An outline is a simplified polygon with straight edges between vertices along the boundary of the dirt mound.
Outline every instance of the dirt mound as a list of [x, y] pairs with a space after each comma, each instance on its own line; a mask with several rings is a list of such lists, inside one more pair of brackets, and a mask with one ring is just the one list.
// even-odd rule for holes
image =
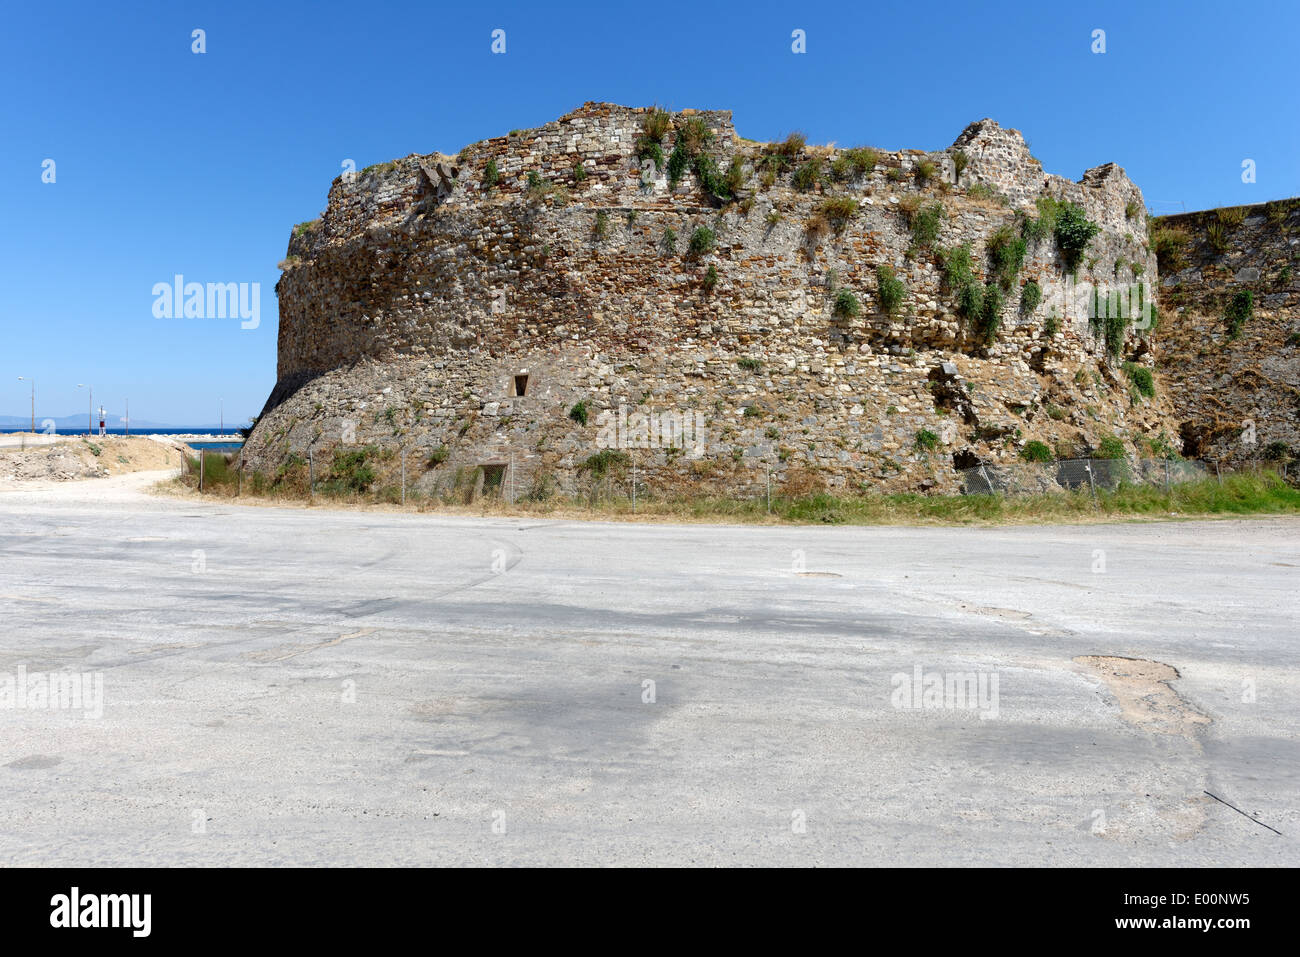
[[147, 437], [72, 437], [54, 444], [21, 449], [0, 449], [0, 484], [14, 484], [37, 481], [67, 481], [105, 477], [130, 472], [178, 467], [181, 463], [179, 446]]

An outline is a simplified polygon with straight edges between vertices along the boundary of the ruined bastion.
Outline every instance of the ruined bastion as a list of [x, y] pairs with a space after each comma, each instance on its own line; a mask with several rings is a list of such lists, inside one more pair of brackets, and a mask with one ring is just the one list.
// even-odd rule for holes
[[[1122, 324], [1111, 339], [1068, 292], [1072, 285], [1156, 280], [1142, 194], [1117, 165], [1089, 169], [1078, 182], [1045, 173], [1018, 133], [987, 119], [971, 124], [946, 150], [890, 152], [750, 141], [736, 135], [729, 111], [679, 111], [655, 128], [651, 109], [589, 103], [553, 122], [466, 146], [458, 155], [417, 154], [334, 180], [322, 218], [295, 228], [277, 288], [280, 312], [277, 384], [245, 448], [245, 467], [271, 473], [312, 453], [320, 463], [342, 447], [371, 448], [390, 471], [404, 448], [409, 485], [426, 492], [473, 491], [504, 468], [517, 495], [579, 490], [607, 465], [635, 462], [645, 487], [747, 493], [771, 481], [773, 488], [957, 490], [961, 467], [1018, 461], [1031, 440], [1062, 456], [1085, 455], [1113, 435], [1133, 455], [1178, 445], [1179, 425], [1164, 388], [1143, 396], [1132, 386], [1132, 369], [1155, 366], [1153, 345], [1138, 324]], [[1031, 232], [1042, 197], [1078, 204], [1098, 229], [1071, 270], [1054, 236]], [[686, 443], [643, 427], [665, 412], [699, 425]], [[973, 277], [963, 285], [943, 268], [968, 243]], [[961, 300], [968, 285], [983, 293], [983, 314]], [[1031, 279], [1043, 293], [1039, 304], [1023, 294]], [[608, 445], [624, 455], [598, 457]]]

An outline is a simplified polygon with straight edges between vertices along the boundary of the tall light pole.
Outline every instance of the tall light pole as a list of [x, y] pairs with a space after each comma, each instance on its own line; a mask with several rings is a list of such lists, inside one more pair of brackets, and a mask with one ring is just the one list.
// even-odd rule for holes
[[84, 387], [88, 388], [88, 435], [93, 435], [93, 386], [89, 386], [85, 384], [78, 384], [77, 387], [80, 388]]
[[219, 397], [219, 429], [220, 435], [224, 436], [224, 399]]
[[34, 379], [28, 377], [18, 376], [19, 381], [29, 381], [31, 384], [31, 430], [33, 434], [36, 434], [34, 412]]

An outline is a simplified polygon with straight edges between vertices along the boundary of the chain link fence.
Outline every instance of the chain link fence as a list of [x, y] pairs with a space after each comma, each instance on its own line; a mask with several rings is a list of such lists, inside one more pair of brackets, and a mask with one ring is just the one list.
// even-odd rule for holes
[[1116, 459], [1081, 458], [1052, 461], [1048, 463], [1026, 463], [985, 465], [959, 470], [963, 494], [1003, 494], [1008, 495], [1039, 494], [1064, 490], [1081, 491], [1113, 490], [1123, 484], [1171, 487], [1172, 485], [1204, 479], [1215, 473], [1202, 462], [1178, 459], [1130, 460]]
[[[1213, 463], [1179, 459], [1114, 459], [1080, 458], [1040, 463], [991, 464], [956, 470], [959, 494], [1023, 496], [1072, 491], [1087, 494], [1114, 490], [1126, 485], [1171, 488], [1176, 485], [1223, 477]], [[655, 498], [655, 489], [636, 479], [634, 473], [606, 475], [591, 483], [577, 498], [587, 505], [635, 503], [637, 496], [646, 502]], [[759, 473], [754, 478], [731, 491], [735, 498], [772, 500], [789, 494], [789, 489], [779, 483], [775, 475]]]
[[[944, 486], [935, 490], [937, 494], [1024, 496], [1072, 491], [1085, 494], [1112, 491], [1127, 485], [1169, 489], [1182, 484], [1224, 479], [1234, 474], [1274, 472], [1291, 485], [1300, 484], [1300, 462], [1282, 462], [1264, 459], [1228, 464], [1176, 458], [1162, 459], [1127, 459], [1076, 458], [1037, 463], [992, 464], [954, 470], [958, 480], [955, 488]], [[823, 490], [833, 495], [853, 495], [851, 487], [792, 488], [781, 475], [762, 467], [731, 476], [727, 487], [698, 488], [692, 493], [702, 499], [723, 498], [766, 502], [770, 506], [773, 500], [811, 495]], [[648, 474], [633, 468], [589, 478], [579, 491], [559, 494], [578, 503], [596, 506], [615, 504], [636, 504], [637, 499], [648, 502], [663, 497], [663, 487]], [[515, 499], [502, 494], [503, 501], [532, 501], [534, 496], [522, 491]]]
[[[835, 487], [818, 480], [817, 469], [802, 469], [804, 484], [763, 465], [715, 474], [705, 468], [695, 480], [675, 475], [667, 480], [654, 469], [643, 470], [633, 458], [616, 468], [582, 474], [576, 488], [564, 488], [547, 473], [517, 475], [514, 456], [486, 466], [464, 469], [466, 482], [457, 479], [451, 488], [416, 485], [421, 459], [413, 464], [404, 450], [396, 455], [384, 475], [372, 474], [366, 482], [341, 488], [329, 465], [309, 449], [278, 491], [289, 496], [298, 493], [309, 498], [315, 494], [388, 503], [465, 504], [495, 500], [507, 505], [555, 502], [595, 508], [629, 506], [635, 511], [639, 503], [678, 499], [706, 503], [755, 503], [771, 510], [774, 501], [808, 497], [822, 492], [843, 496], [865, 486], [842, 485]], [[1181, 459], [1076, 458], [1037, 463], [986, 464], [954, 471], [956, 483], [943, 480], [933, 491], [938, 494], [1028, 496], [1071, 491], [1094, 496], [1128, 485], [1170, 489], [1178, 485], [1223, 477], [1232, 473], [1274, 471], [1293, 484], [1300, 480], [1296, 463], [1260, 460], [1228, 467], [1213, 463]], [[200, 490], [242, 495], [249, 484], [253, 494], [262, 494], [272, 483], [263, 475], [244, 476], [242, 453], [208, 452], [182, 458], [181, 476]]]

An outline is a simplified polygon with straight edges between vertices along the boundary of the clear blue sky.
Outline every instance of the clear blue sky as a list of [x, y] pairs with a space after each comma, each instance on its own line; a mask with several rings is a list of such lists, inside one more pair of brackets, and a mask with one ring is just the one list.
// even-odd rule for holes
[[[733, 110], [741, 135], [766, 140], [798, 128], [814, 142], [934, 149], [947, 147], [968, 122], [986, 116], [1022, 130], [1048, 171], [1077, 179], [1086, 168], [1113, 160], [1124, 166], [1159, 210], [1257, 202], [1300, 193], [1300, 129], [1295, 77], [1300, 11], [1297, 3], [833, 3], [400, 3], [371, 0], [345, 3], [11, 3], [0, 40], [0, 110], [1, 414], [25, 414], [29, 405], [24, 375], [36, 377], [38, 415], [69, 415], [87, 407], [79, 382], [90, 382], [114, 416], [128, 397], [133, 418], [184, 424], [212, 423], [223, 398], [228, 424], [258, 412], [275, 379], [277, 309], [273, 289], [292, 224], [318, 216], [345, 158], [361, 167], [413, 152], [456, 151], [467, 142], [546, 122], [588, 100]], [[193, 281], [261, 283], [261, 326], [244, 331], [236, 319], [155, 319], [151, 288], [178, 273]], [[506, 55], [490, 53], [492, 29], [506, 29]], [[791, 31], [806, 30], [807, 54], [791, 53]], [[193, 29], [206, 30], [207, 53], [191, 53]], [[1093, 29], [1106, 30], [1106, 53], [1091, 53]], [[1257, 163], [1257, 183], [1241, 183], [1241, 162]], [[41, 183], [42, 161], [56, 160], [56, 183]]]

